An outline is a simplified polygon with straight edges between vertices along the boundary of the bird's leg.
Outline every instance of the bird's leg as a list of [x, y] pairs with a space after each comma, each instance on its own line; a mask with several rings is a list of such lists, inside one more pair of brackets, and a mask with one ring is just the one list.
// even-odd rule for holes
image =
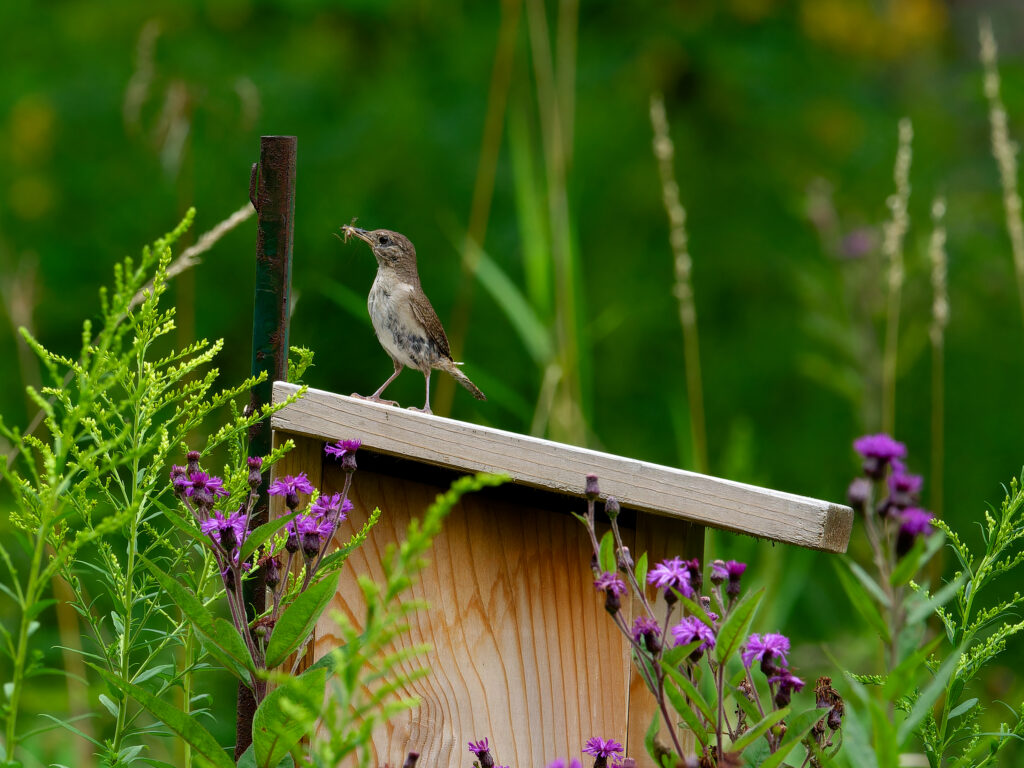
[[361, 399], [384, 404], [397, 406], [400, 404], [396, 401], [382, 400], [381, 395], [386, 388], [396, 379], [403, 369], [403, 365], [393, 358], [394, 369], [394, 373], [380, 386], [376, 392], [369, 396], [363, 396], [356, 393], [351, 393], [353, 398]]
[[423, 372], [426, 380], [426, 398], [424, 408], [420, 408], [410, 407], [409, 410], [412, 410], [427, 414], [432, 414], [429, 401], [430, 396], [429, 392], [430, 386], [431, 368]]

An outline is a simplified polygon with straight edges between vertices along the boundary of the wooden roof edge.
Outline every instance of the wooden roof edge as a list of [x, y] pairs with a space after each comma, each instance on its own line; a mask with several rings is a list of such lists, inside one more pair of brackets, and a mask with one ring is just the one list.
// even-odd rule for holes
[[[598, 474], [602, 494], [615, 496], [627, 508], [658, 514], [777, 541], [830, 552], [845, 552], [851, 534], [853, 513], [848, 506], [764, 488], [492, 428], [401, 409], [311, 388], [304, 397], [273, 415], [273, 429], [327, 441], [357, 438], [370, 450], [465, 472], [507, 473], [515, 482], [581, 498], [587, 472]], [[297, 391], [298, 386], [279, 381], [273, 383], [274, 402], [280, 402]]]

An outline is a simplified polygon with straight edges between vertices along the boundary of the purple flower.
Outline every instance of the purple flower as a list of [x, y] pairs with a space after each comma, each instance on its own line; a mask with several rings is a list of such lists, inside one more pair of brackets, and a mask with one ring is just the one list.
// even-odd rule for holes
[[312, 505], [310, 509], [311, 514], [321, 515], [327, 518], [332, 522], [341, 522], [347, 519], [347, 513], [355, 507], [347, 497], [343, 502], [340, 494], [323, 495], [322, 493]]
[[[787, 656], [790, 650], [790, 640], [783, 635], [776, 633], [768, 633], [761, 635], [754, 633], [748, 639], [741, 656], [744, 666], [749, 669], [754, 660], [760, 660], [762, 670], [767, 675], [774, 674], [782, 668], [788, 665]], [[775, 664], [776, 659], [781, 660], [781, 667]]]
[[787, 670], [781, 670], [780, 674], [770, 677], [768, 681], [770, 685], [779, 685], [774, 697], [775, 704], [779, 709], [789, 705], [792, 693], [801, 691], [804, 686], [804, 682]]
[[178, 465], [172, 465], [170, 472], [170, 479], [172, 483], [173, 491], [177, 496], [185, 492], [187, 480], [185, 467]]
[[748, 566], [744, 563], [733, 560], [726, 562], [720, 560], [714, 560], [711, 566], [711, 581], [715, 584], [720, 584], [728, 579], [728, 583], [726, 591], [728, 596], [734, 598], [739, 595], [740, 587], [740, 578]]
[[620, 596], [626, 593], [627, 589], [625, 584], [621, 578], [616, 574], [609, 572], [603, 572], [594, 582], [595, 589], [604, 590]]
[[864, 458], [863, 469], [866, 475], [875, 479], [881, 479], [884, 475], [886, 467], [891, 460], [904, 458], [906, 454], [906, 448], [904, 444], [896, 441], [888, 435], [880, 434], [863, 436], [854, 441], [853, 447]]
[[204, 534], [209, 535], [213, 538], [215, 533], [219, 534], [219, 542], [228, 553], [232, 552], [237, 546], [241, 546], [244, 540], [247, 519], [245, 514], [240, 511], [225, 516], [220, 510], [214, 510], [212, 516], [200, 524], [200, 529]]
[[204, 472], [198, 470], [188, 474], [184, 480], [176, 481], [176, 487], [184, 488], [185, 497], [192, 497], [199, 506], [212, 506], [216, 496], [228, 496], [229, 492], [223, 488], [223, 480], [216, 476], [211, 476]]
[[865, 477], [857, 477], [850, 484], [847, 491], [847, 499], [851, 507], [857, 512], [863, 513], [871, 496], [872, 490], [872, 482]]
[[665, 591], [666, 601], [674, 602], [675, 598], [670, 590], [675, 589], [689, 599], [695, 594], [690, 582], [690, 571], [687, 563], [677, 556], [669, 560], [664, 560], [651, 569], [647, 578], [648, 583]]
[[923, 484], [923, 480], [921, 476], [908, 473], [903, 462], [897, 459], [892, 459], [892, 470], [888, 478], [888, 483], [890, 494], [887, 503], [888, 508], [904, 509], [914, 505]]
[[480, 768], [494, 768], [494, 760], [490, 753], [488, 743], [488, 738], [475, 742], [468, 742], [469, 751], [476, 755]]
[[614, 754], [623, 752], [623, 745], [613, 739], [605, 740], [598, 737], [591, 737], [583, 748], [583, 752], [591, 755], [596, 758], [604, 758], [606, 759]]
[[324, 450], [326, 454], [337, 458], [341, 458], [347, 453], [354, 453], [360, 449], [361, 445], [361, 441], [357, 439], [352, 439], [348, 440], [342, 440], [332, 445], [326, 445]]
[[701, 644], [694, 650], [690, 657], [692, 661], [697, 661], [704, 651], [715, 646], [716, 639], [713, 629], [694, 615], [684, 617], [677, 625], [671, 628], [675, 646], [686, 645], [699, 640]]
[[898, 556], [902, 557], [910, 551], [918, 537], [931, 535], [935, 531], [932, 522], [934, 515], [926, 510], [914, 507], [910, 507], [902, 511], [896, 519], [900, 522], [900, 526], [897, 537], [896, 550]]
[[635, 641], [638, 643], [649, 634], [656, 638], [660, 636], [661, 631], [657, 622], [653, 619], [647, 616], [638, 616], [634, 621], [632, 629], [632, 635]]
[[269, 495], [287, 496], [301, 492], [309, 494], [313, 493], [315, 489], [308, 479], [305, 472], [295, 476], [287, 475], [276, 480], [270, 486], [268, 490]]

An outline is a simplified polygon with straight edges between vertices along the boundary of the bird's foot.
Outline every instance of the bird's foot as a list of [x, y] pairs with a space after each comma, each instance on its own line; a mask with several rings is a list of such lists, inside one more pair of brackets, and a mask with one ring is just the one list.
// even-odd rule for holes
[[413, 407], [411, 406], [406, 409], [416, 412], [432, 415], [432, 411], [428, 406], [423, 408]]
[[398, 407], [399, 405], [398, 401], [387, 400], [383, 399], [376, 395], [364, 396], [357, 393], [353, 393], [349, 395], [353, 398]]

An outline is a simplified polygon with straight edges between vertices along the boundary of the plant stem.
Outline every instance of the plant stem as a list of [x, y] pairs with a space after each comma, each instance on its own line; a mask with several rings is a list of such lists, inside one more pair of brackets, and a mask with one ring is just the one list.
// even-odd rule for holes
[[9, 698], [5, 738], [6, 760], [14, 761], [17, 744], [16, 728], [19, 704], [24, 681], [25, 668], [28, 652], [29, 629], [32, 622], [29, 611], [37, 601], [39, 586], [39, 574], [46, 543], [46, 532], [49, 528], [49, 524], [42, 524], [36, 536], [26, 589], [24, 593], [18, 637], [18, 642], [12, 670], [12, 689]]

